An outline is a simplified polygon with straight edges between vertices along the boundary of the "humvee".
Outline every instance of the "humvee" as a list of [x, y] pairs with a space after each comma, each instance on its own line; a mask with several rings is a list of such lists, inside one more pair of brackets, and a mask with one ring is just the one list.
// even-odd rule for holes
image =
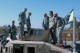
[[[49, 36], [50, 36], [50, 33], [49, 30], [43, 30], [43, 29], [34, 29], [31, 31], [32, 34], [29, 35], [28, 34], [24, 37], [25, 38], [25, 40], [22, 39], [22, 40], [20, 40], [21, 38], [19, 40], [13, 40], [7, 43], [5, 48], [5, 51], [4, 48], [1, 48], [1, 51], [3, 53], [4, 50], [4, 53], [6, 52], [6, 53], [71, 53], [72, 52], [66, 49], [63, 49], [64, 48], [59, 47], [47, 42], [49, 41]], [[26, 38], [25, 37], [26, 37]]]

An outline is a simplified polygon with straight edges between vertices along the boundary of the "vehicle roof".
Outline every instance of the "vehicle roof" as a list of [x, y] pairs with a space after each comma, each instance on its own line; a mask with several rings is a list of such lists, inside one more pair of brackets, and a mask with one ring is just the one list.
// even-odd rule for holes
[[44, 42], [42, 41], [26, 41], [14, 40], [15, 41], [11, 41], [8, 43], [15, 44], [44, 44]]

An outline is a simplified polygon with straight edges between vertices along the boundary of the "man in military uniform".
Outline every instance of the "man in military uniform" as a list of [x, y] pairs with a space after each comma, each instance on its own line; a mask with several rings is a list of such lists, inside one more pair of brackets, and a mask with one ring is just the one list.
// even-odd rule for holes
[[27, 27], [27, 30], [30, 31], [31, 27], [30, 15], [31, 16], [32, 15], [30, 11], [28, 14], [27, 23], [26, 22]]
[[28, 18], [26, 18], [26, 27], [27, 25], [28, 36], [32, 35], [31, 34], [31, 25], [30, 16], [32, 15], [30, 11], [28, 14]]
[[57, 15], [59, 14], [55, 14], [55, 17], [57, 20], [56, 33], [59, 46], [61, 44], [63, 44], [62, 34], [65, 24], [65, 20], [62, 18]]
[[49, 19], [49, 27], [51, 34], [52, 39], [55, 45], [57, 43], [56, 32], [56, 22], [57, 24], [55, 17], [54, 18], [54, 14], [51, 10], [50, 12], [50, 16], [51, 16]]
[[11, 33], [11, 39], [16, 39], [16, 31], [17, 29], [15, 25], [15, 21], [12, 21]]
[[47, 14], [45, 13], [44, 15], [45, 19], [44, 17], [42, 25], [46, 31], [47, 30], [49, 29], [49, 18]]
[[8, 39], [7, 41], [5, 36], [3, 36], [3, 38], [1, 42], [1, 46], [2, 44], [4, 49], [7, 42], [8, 44]]
[[24, 35], [24, 26], [26, 17], [26, 13], [27, 9], [25, 7], [24, 11], [19, 14], [19, 19], [20, 31], [20, 37], [23, 37]]

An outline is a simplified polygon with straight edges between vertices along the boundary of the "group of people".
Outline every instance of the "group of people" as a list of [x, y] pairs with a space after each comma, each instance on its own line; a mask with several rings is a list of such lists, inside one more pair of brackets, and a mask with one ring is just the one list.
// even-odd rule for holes
[[[31, 25], [30, 20], [31, 12], [28, 13], [28, 17], [26, 19], [26, 13], [27, 9], [25, 7], [24, 11], [19, 14], [19, 23], [20, 35], [22, 38], [24, 35], [24, 24], [26, 24], [28, 32], [29, 30], [30, 32]], [[12, 24], [12, 26], [8, 25], [8, 32], [11, 36], [10, 35], [11, 40], [16, 40], [17, 38], [16, 37], [17, 33], [17, 29], [15, 25], [15, 21], [13, 19]], [[5, 36], [4, 36], [1, 42], [1, 43], [5, 49], [5, 46], [8, 41], [7, 41]]]
[[[44, 18], [42, 23], [42, 27], [43, 26], [45, 30], [50, 30], [51, 36], [54, 43], [55, 44], [57, 45], [58, 43], [58, 45], [63, 44], [62, 34], [65, 24], [65, 20], [63, 18], [59, 17], [57, 13], [55, 14], [54, 15], [53, 11], [50, 11], [49, 15], [51, 16], [49, 17], [46, 12], [44, 15]], [[22, 38], [24, 35], [24, 25], [28, 26], [27, 27], [28, 34], [29, 32], [30, 34], [31, 27], [30, 16], [32, 15], [30, 11], [28, 14], [28, 17], [26, 17], [26, 14], [27, 8], [25, 8], [24, 11], [19, 14], [19, 27], [20, 31], [19, 29], [20, 33], [19, 33]], [[10, 37], [15, 38], [15, 36], [14, 36], [16, 32], [15, 21], [12, 21], [12, 25], [11, 29], [13, 30], [11, 30], [12, 34], [11, 32], [12, 36]]]
[[33, 14], [30, 12], [28, 13], [28, 17], [26, 17], [26, 14], [27, 8], [25, 8], [24, 11], [19, 14], [19, 24], [20, 32], [20, 36], [23, 37], [24, 35], [24, 25], [28, 26], [27, 27], [28, 35], [30, 33], [31, 27], [30, 16]]
[[[55, 14], [54, 15], [53, 11], [50, 11], [49, 15], [51, 16], [49, 17], [46, 12], [44, 15], [44, 18], [42, 23], [42, 27], [43, 26], [45, 30], [50, 30], [51, 36], [54, 43], [54, 44], [58, 45], [63, 44], [62, 34], [65, 24], [65, 20], [63, 18], [59, 17], [57, 13]], [[27, 9], [25, 7], [24, 11], [19, 14], [19, 27], [20, 31], [19, 29], [20, 33], [19, 33], [21, 37], [24, 37], [24, 25], [28, 26], [27, 27], [28, 33], [29, 33], [30, 33], [31, 27], [30, 16], [32, 15], [30, 11], [28, 14], [28, 17], [26, 17], [26, 13]], [[16, 33], [17, 29], [15, 25], [15, 21], [12, 21], [12, 26], [10, 28], [9, 33], [11, 33], [11, 39], [16, 39]], [[3, 40], [2, 43], [4, 46], [6, 44]], [[6, 39], [4, 38], [3, 38], [4, 40]], [[29, 34], [28, 34], [28, 35], [29, 35]]]
[[[57, 13], [55, 14], [52, 12], [54, 11], [50, 11], [50, 15], [49, 13], [50, 17], [49, 17], [46, 12], [44, 15], [44, 17], [42, 25], [43, 26], [45, 30], [50, 30], [51, 36], [54, 43], [55, 44], [63, 44], [62, 33], [63, 30], [65, 25], [65, 20], [63, 18], [59, 17]], [[24, 25], [26, 24], [28, 32], [30, 32], [31, 28], [30, 16], [32, 15], [30, 11], [28, 14], [28, 17], [26, 17], [26, 13], [27, 9], [25, 7], [24, 11], [19, 14], [19, 20], [20, 32], [20, 36], [23, 37], [24, 35]]]
[[[44, 15], [44, 17], [42, 25], [43, 26], [45, 30], [50, 30], [51, 36], [54, 43], [55, 44], [63, 44], [62, 34], [65, 24], [65, 20], [63, 18], [59, 17], [57, 13], [55, 14], [54, 15], [53, 11], [50, 11], [49, 15], [51, 16], [49, 17], [46, 12]], [[28, 32], [30, 32], [31, 28], [30, 16], [32, 15], [30, 11], [28, 14], [28, 17], [26, 17], [26, 14], [27, 8], [25, 8], [24, 11], [19, 14], [19, 27], [20, 31], [19, 29], [20, 33], [19, 33], [22, 38], [24, 35], [24, 25], [28, 26], [27, 27]], [[16, 31], [15, 32], [16, 28], [14, 24], [16, 23], [14, 22], [16, 21], [12, 21], [12, 36], [13, 34], [12, 38], [14, 36]]]
[[58, 45], [63, 44], [62, 33], [63, 30], [65, 25], [65, 20], [63, 18], [59, 17], [57, 13], [55, 14], [54, 15], [53, 11], [50, 11], [49, 15], [51, 16], [49, 17], [46, 12], [44, 15], [44, 17], [42, 25], [43, 26], [45, 30], [50, 30], [51, 36], [54, 43], [54, 44]]

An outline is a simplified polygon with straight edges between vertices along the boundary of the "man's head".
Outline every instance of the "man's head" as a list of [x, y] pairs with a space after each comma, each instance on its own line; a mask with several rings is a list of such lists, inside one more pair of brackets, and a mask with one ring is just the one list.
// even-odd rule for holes
[[48, 17], [47, 13], [45, 13], [44, 16], [46, 19]]
[[52, 17], [54, 15], [53, 11], [50, 11], [50, 16]]
[[30, 11], [28, 14], [28, 16], [31, 16], [32, 15]]
[[7, 37], [3, 36], [3, 40], [6, 40], [6, 38]]
[[28, 11], [27, 10], [27, 8], [24, 8], [24, 12]]
[[15, 21], [13, 19], [12, 24], [15, 24]]
[[58, 14], [57, 13], [53, 16], [56, 18], [58, 18]]

